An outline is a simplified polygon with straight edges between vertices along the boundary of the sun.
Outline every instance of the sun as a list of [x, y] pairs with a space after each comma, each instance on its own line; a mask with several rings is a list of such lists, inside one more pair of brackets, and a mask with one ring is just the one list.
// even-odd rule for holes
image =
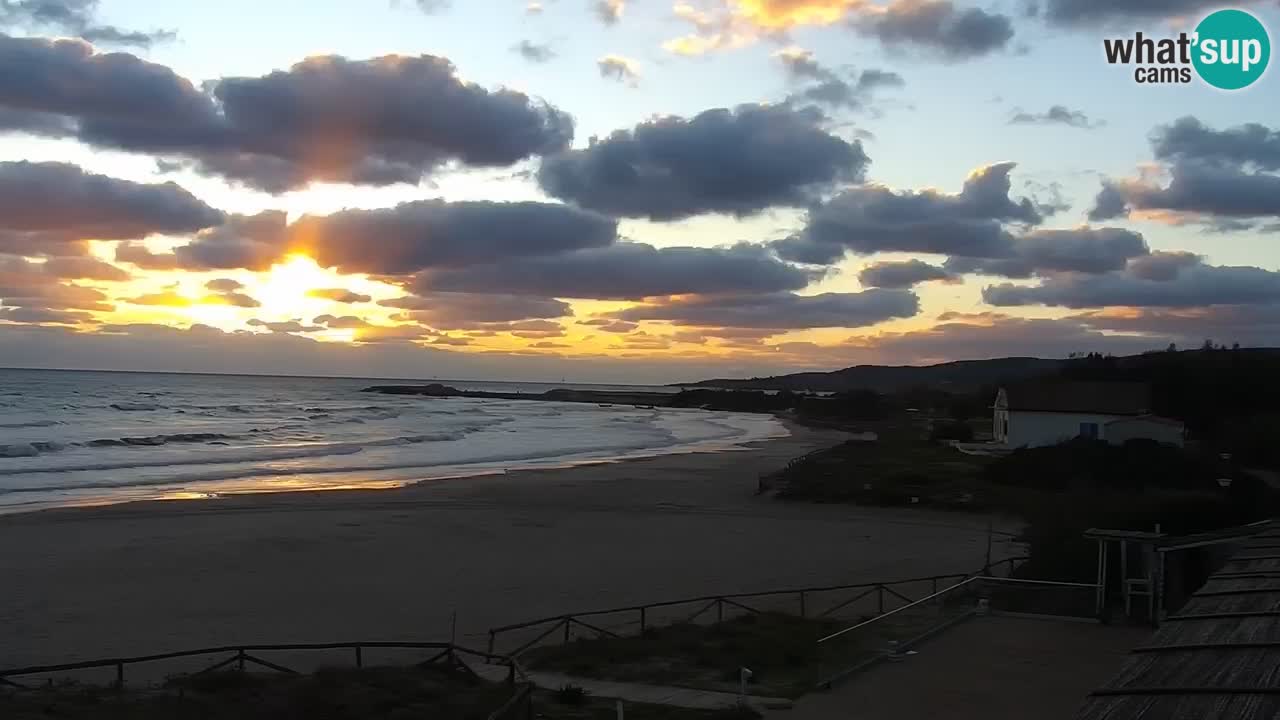
[[254, 291], [254, 296], [260, 302], [263, 315], [293, 317], [322, 312], [326, 305], [325, 301], [308, 295], [310, 291], [333, 286], [336, 279], [333, 273], [320, 267], [310, 258], [303, 255], [292, 255], [270, 269]]

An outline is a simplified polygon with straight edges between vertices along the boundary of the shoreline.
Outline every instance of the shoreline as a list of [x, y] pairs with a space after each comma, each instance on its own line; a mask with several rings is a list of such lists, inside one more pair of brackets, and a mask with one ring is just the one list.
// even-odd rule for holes
[[[409, 489], [422, 484], [497, 476], [530, 471], [561, 470], [598, 465], [629, 462], [674, 455], [731, 453], [751, 449], [758, 444], [790, 439], [802, 425], [792, 420], [773, 415], [781, 430], [779, 434], [750, 440], [719, 439], [694, 441], [665, 446], [621, 451], [601, 457], [591, 457], [602, 453], [591, 451], [523, 460], [485, 462], [428, 468], [442, 473], [407, 479], [357, 481], [329, 486], [300, 487], [295, 489], [284, 487], [268, 487], [261, 489], [240, 489], [236, 487], [249, 479], [279, 478], [283, 480], [300, 476], [327, 476], [324, 472], [268, 474], [224, 481], [143, 485], [122, 485], [115, 489], [122, 491], [132, 490], [157, 495], [150, 497], [90, 498], [82, 502], [49, 503], [34, 507], [0, 505], [0, 521], [8, 517], [65, 510], [88, 510], [138, 503], [213, 502], [244, 497], [344, 492], [383, 492]], [[338, 470], [331, 475], [371, 475], [377, 472]]]
[[962, 518], [924, 511], [783, 503], [754, 495], [758, 475], [810, 450], [840, 442], [845, 433], [797, 427], [790, 436], [727, 452], [692, 453], [420, 483], [395, 490], [292, 492], [225, 497], [216, 502], [143, 501], [88, 508], [65, 508], [0, 516], [0, 568], [8, 588], [0, 597], [0, 668], [233, 643], [320, 642], [348, 638], [447, 638], [456, 612], [459, 641], [477, 642], [490, 627], [564, 612], [724, 593], [885, 580], [971, 570], [981, 565], [985, 544], [985, 517]]

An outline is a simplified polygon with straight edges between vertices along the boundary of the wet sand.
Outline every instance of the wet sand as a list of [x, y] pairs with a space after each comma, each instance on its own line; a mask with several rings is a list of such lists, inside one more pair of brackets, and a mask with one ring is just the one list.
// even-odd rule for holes
[[[488, 627], [568, 612], [694, 596], [973, 571], [984, 561], [987, 521], [982, 517], [928, 512], [785, 503], [754, 495], [758, 475], [812, 449], [841, 442], [843, 433], [794, 427], [792, 436], [738, 451], [676, 455], [616, 463], [429, 482], [397, 490], [300, 493], [130, 504], [0, 517], [0, 667], [139, 654], [221, 644], [369, 640], [447, 640], [455, 611], [460, 642], [481, 647]], [[995, 558], [1015, 552], [997, 543]]]

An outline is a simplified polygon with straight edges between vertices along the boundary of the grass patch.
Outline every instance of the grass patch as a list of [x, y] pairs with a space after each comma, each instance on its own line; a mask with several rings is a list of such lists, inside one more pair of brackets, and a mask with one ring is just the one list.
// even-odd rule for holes
[[748, 693], [755, 695], [794, 698], [812, 690], [822, 677], [882, 653], [890, 640], [908, 640], [956, 615], [969, 606], [928, 604], [905, 611], [819, 646], [818, 639], [854, 624], [856, 620], [811, 619], [780, 613], [749, 614], [712, 625], [685, 623], [650, 629], [640, 636], [584, 638], [565, 645], [534, 648], [523, 659], [531, 669], [555, 671], [573, 676], [737, 693], [740, 667], [751, 668], [753, 675], [748, 681]]
[[880, 434], [877, 442], [850, 441], [810, 456], [777, 475], [772, 481], [782, 499], [884, 506], [914, 506], [982, 512], [1007, 509], [1021, 504], [1028, 491], [1022, 488], [998, 485], [985, 479], [983, 474], [993, 458], [963, 454], [947, 444], [926, 440], [928, 431], [908, 426], [884, 425], [867, 428]]

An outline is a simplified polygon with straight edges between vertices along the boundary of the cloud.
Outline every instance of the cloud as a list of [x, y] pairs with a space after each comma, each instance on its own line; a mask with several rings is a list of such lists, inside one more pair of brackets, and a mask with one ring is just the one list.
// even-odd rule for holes
[[1040, 113], [1016, 112], [1009, 121], [1009, 124], [1059, 124], [1082, 129], [1095, 129], [1104, 125], [1104, 121], [1091, 121], [1086, 114], [1078, 110], [1073, 110], [1061, 105], [1053, 105], [1047, 111]]
[[76, 36], [92, 42], [107, 44], [148, 48], [157, 42], [172, 40], [176, 35], [170, 31], [153, 31], [149, 32], [129, 31], [97, 22], [99, 0], [0, 0], [0, 29], [14, 27], [30, 31], [47, 32]]
[[1199, 222], [1216, 231], [1231, 231], [1249, 228], [1241, 219], [1280, 216], [1280, 149], [1280, 132], [1255, 122], [1220, 130], [1210, 129], [1195, 117], [1185, 116], [1168, 125], [1157, 126], [1151, 134], [1152, 154], [1166, 164], [1156, 171], [1146, 170], [1136, 178], [1105, 180], [1090, 212], [1091, 220], [1118, 217], [1137, 211], [1155, 219], [1177, 224]]
[[627, 334], [635, 331], [638, 327], [637, 323], [606, 318], [596, 318], [577, 322], [579, 325], [590, 326], [601, 332], [605, 332], [619, 334]]
[[244, 284], [234, 279], [226, 278], [220, 278], [211, 280], [205, 283], [206, 289], [216, 292], [233, 292], [244, 288]]
[[[484, 327], [490, 324], [553, 319], [571, 315], [573, 310], [567, 303], [552, 298], [513, 294], [482, 292], [438, 292], [423, 288], [419, 294], [379, 301], [379, 305], [409, 310], [408, 316], [415, 321], [434, 328], [448, 330]], [[496, 286], [485, 289], [493, 290]]]
[[527, 40], [523, 40], [512, 47], [513, 51], [519, 54], [527, 61], [538, 64], [545, 63], [555, 58], [557, 54], [553, 47], [548, 43], [540, 44]]
[[679, 298], [635, 306], [613, 313], [612, 317], [626, 321], [663, 320], [676, 325], [715, 327], [786, 329], [833, 327], [853, 328], [872, 325], [889, 319], [913, 317], [920, 309], [916, 294], [906, 290], [877, 288], [855, 293], [828, 293], [810, 296], [780, 293], [743, 296], [697, 297]]
[[637, 85], [640, 77], [639, 65], [634, 61], [618, 55], [611, 54], [600, 58], [597, 62], [597, 67], [602, 78], [609, 79], [614, 79], [632, 86]]
[[402, 275], [437, 267], [459, 267], [501, 259], [530, 258], [585, 248], [609, 246], [616, 239], [617, 221], [588, 211], [559, 204], [524, 202], [460, 201], [425, 200], [374, 210], [347, 210], [326, 216], [304, 216], [288, 228], [291, 247], [304, 251], [324, 267], [335, 267], [342, 271]]
[[366, 303], [371, 301], [372, 297], [368, 295], [362, 294], [343, 288], [326, 288], [322, 289], [315, 289], [308, 291], [307, 295], [310, 297], [326, 299], [336, 302], [348, 304]]
[[145, 294], [129, 298], [121, 298], [122, 302], [134, 305], [147, 306], [160, 306], [183, 307], [194, 305], [195, 301], [172, 290], [166, 290], [159, 292]]
[[28, 261], [22, 258], [0, 256], [0, 300], [5, 306], [62, 310], [87, 310], [109, 312], [115, 307], [106, 302], [108, 296], [96, 289], [63, 282], [70, 275], [80, 274], [82, 268], [73, 273], [71, 268], [60, 267]]
[[1193, 116], [1183, 116], [1170, 125], [1156, 127], [1152, 134], [1151, 141], [1155, 157], [1162, 160], [1190, 161], [1270, 171], [1280, 170], [1280, 132], [1258, 123], [1250, 123], [1221, 130], [1209, 128]]
[[264, 328], [274, 333], [310, 333], [323, 331], [325, 328], [318, 326], [312, 326], [304, 325], [299, 321], [295, 320], [276, 322], [265, 321], [255, 318], [247, 321], [248, 326]]
[[1139, 279], [1162, 282], [1174, 280], [1184, 268], [1189, 268], [1202, 264], [1203, 260], [1200, 256], [1184, 251], [1159, 251], [1143, 256], [1135, 257], [1130, 260], [1127, 267], [1129, 274]]
[[191, 243], [174, 248], [172, 255], [155, 255], [133, 245], [118, 249], [116, 258], [149, 268], [178, 267], [191, 270], [232, 269], [266, 270], [291, 253], [304, 253], [323, 267], [334, 267], [345, 273], [370, 273], [386, 275], [410, 275], [429, 267], [457, 267], [504, 258], [519, 258], [608, 245], [616, 240], [616, 220], [558, 203], [424, 200], [371, 210], [344, 210], [325, 216], [305, 215], [288, 225], [283, 211], [266, 211], [253, 216], [231, 216], [223, 226], [199, 233]]
[[1258, 172], [1246, 172], [1233, 167], [1195, 163], [1178, 163], [1169, 170], [1171, 178], [1166, 186], [1147, 178], [1113, 180], [1105, 181], [1090, 213], [1090, 217], [1100, 219], [1120, 216], [1134, 210], [1154, 212], [1159, 216], [1163, 210], [1172, 218], [1179, 216], [1209, 222], [1215, 217], [1242, 218], [1256, 218], [1280, 215], [1280, 175]]
[[141, 238], [154, 234], [184, 234], [219, 224], [223, 214], [210, 207], [174, 183], [144, 184], [88, 173], [74, 164], [21, 162], [0, 162], [0, 233], [29, 234], [36, 240], [51, 242], [93, 239], [108, 240]]
[[1071, 316], [1071, 320], [1093, 329], [1117, 332], [1144, 333], [1186, 346], [1196, 346], [1206, 338], [1225, 343], [1239, 342], [1246, 346], [1262, 347], [1280, 345], [1280, 304], [1264, 305], [1222, 305], [1200, 308], [1130, 308], [1092, 311]]
[[950, 254], [971, 257], [1007, 257], [1012, 250], [1013, 237], [1003, 226], [1007, 222], [1035, 225], [1043, 220], [1042, 212], [1028, 199], [1011, 200], [1009, 175], [1016, 164], [1007, 162], [989, 165], [972, 171], [959, 194], [948, 194], [933, 190], [899, 192], [881, 185], [863, 185], [845, 191], [809, 211], [805, 228], [799, 233], [774, 244], [781, 257], [803, 263], [828, 264], [838, 261], [847, 251], [862, 254], [891, 251]]
[[[1125, 23], [1150, 22], [1177, 17], [1198, 17], [1223, 5], [1217, 0], [1044, 0], [1043, 16], [1052, 24], [1060, 26], [1094, 26]], [[1244, 5], [1254, 4], [1259, 0], [1245, 0]]]
[[949, 0], [892, 0], [884, 4], [866, 0], [717, 0], [711, 9], [700, 9], [686, 2], [677, 2], [675, 15], [692, 26], [694, 33], [666, 42], [663, 47], [678, 54], [691, 55], [745, 46], [763, 38], [777, 41], [785, 39], [790, 31], [804, 27], [844, 24], [858, 34], [877, 40], [891, 51], [916, 51], [926, 55], [951, 60], [963, 60], [1003, 49], [1013, 37], [1012, 23], [1007, 16], [978, 9], [959, 9]]
[[1037, 286], [997, 285], [984, 288], [982, 295], [985, 302], [998, 306], [1044, 305], [1075, 308], [1132, 307], [1194, 308], [1216, 305], [1240, 305], [1280, 303], [1280, 273], [1250, 266], [1212, 266], [1180, 255], [1171, 268], [1164, 258], [1165, 267], [1155, 270], [1149, 261], [1140, 261], [1133, 270], [1095, 275], [1067, 274], [1046, 278]]
[[312, 322], [316, 325], [324, 325], [329, 328], [334, 329], [355, 329], [371, 327], [370, 323], [363, 319], [355, 316], [335, 316], [330, 314], [326, 314], [315, 317]]
[[86, 312], [27, 307], [0, 307], [0, 321], [19, 324], [42, 325], [46, 324], [67, 325], [75, 325], [94, 322], [93, 316]]
[[544, 9], [544, 5], [541, 2], [533, 1], [526, 4], [525, 12], [529, 15], [538, 15], [542, 13]]
[[1120, 355], [1136, 353], [1164, 347], [1168, 339], [1105, 334], [1079, 321], [1013, 317], [997, 313], [961, 314], [949, 312], [928, 328], [903, 332], [886, 332], [851, 339], [845, 347], [824, 349], [826, 354], [845, 358], [843, 364], [862, 363], [925, 364], [961, 360], [1019, 356], [1062, 358], [1077, 352], [1108, 352]]
[[531, 156], [565, 149], [574, 135], [571, 116], [539, 100], [510, 89], [489, 90], [460, 79], [453, 64], [442, 57], [391, 55], [365, 60], [319, 55], [261, 77], [228, 77], [206, 83], [201, 90], [166, 67], [125, 54], [102, 54], [83, 41], [0, 37], [0, 65], [11, 70], [0, 82], [0, 109], [23, 112], [23, 131], [31, 132], [30, 112], [62, 115], [75, 124], [75, 137], [91, 146], [152, 154], [168, 161], [179, 160], [202, 174], [220, 176], [266, 192], [281, 192], [321, 181], [376, 185], [415, 183], [440, 166], [454, 162], [471, 167], [503, 167]]
[[973, 273], [1019, 278], [1060, 273], [1083, 273], [1096, 274], [1125, 269], [1129, 261], [1147, 256], [1149, 249], [1141, 233], [1116, 228], [1093, 228], [1088, 226], [1072, 229], [1036, 229], [1017, 237], [1004, 255], [983, 258], [967, 257], [951, 257], [944, 266], [946, 270], [956, 274]]
[[238, 292], [226, 292], [211, 295], [204, 297], [200, 302], [201, 304], [222, 305], [228, 305], [243, 308], [256, 308], [261, 307], [261, 303], [254, 298], [246, 294]]
[[435, 14], [441, 12], [450, 8], [452, 4], [452, 0], [413, 0], [420, 10], [427, 14]]
[[594, 4], [594, 10], [597, 17], [601, 22], [607, 25], [614, 25], [620, 20], [625, 10], [626, 0], [596, 0]]
[[851, 23], [861, 35], [874, 38], [889, 49], [913, 48], [951, 61], [966, 60], [1004, 49], [1013, 37], [1014, 31], [1010, 17], [976, 8], [959, 9], [950, 0], [892, 0], [886, 5], [862, 4], [863, 10]]
[[56, 278], [73, 280], [77, 279], [114, 282], [123, 282], [131, 279], [129, 273], [109, 263], [93, 257], [53, 257], [48, 259], [42, 264], [41, 268], [44, 273]]
[[604, 299], [632, 299], [662, 295], [771, 293], [804, 288], [824, 273], [795, 267], [779, 260], [762, 247], [744, 244], [726, 248], [671, 247], [658, 249], [643, 243], [623, 243], [608, 247], [587, 249], [561, 255], [514, 260], [426, 274], [419, 279], [418, 289], [484, 292], [499, 288], [506, 292], [548, 297]]
[[660, 117], [593, 142], [589, 147], [544, 158], [537, 182], [546, 193], [593, 210], [619, 216], [671, 221], [711, 212], [747, 216], [773, 206], [803, 206], [836, 183], [859, 180], [869, 161], [859, 142], [850, 143], [820, 128], [821, 113], [782, 106], [743, 105], [733, 110], [711, 109], [692, 118]]
[[812, 53], [804, 49], [791, 47], [773, 54], [784, 66], [792, 83], [802, 86], [787, 99], [791, 104], [808, 102], [833, 108], [864, 110], [874, 91], [886, 87], [903, 87], [906, 83], [898, 73], [875, 69], [849, 73], [847, 78], [817, 62]]
[[908, 288], [918, 283], [937, 280], [952, 281], [957, 278], [945, 269], [916, 259], [897, 262], [892, 261], [878, 262], [864, 267], [859, 274], [859, 281], [865, 287], [900, 288]]

